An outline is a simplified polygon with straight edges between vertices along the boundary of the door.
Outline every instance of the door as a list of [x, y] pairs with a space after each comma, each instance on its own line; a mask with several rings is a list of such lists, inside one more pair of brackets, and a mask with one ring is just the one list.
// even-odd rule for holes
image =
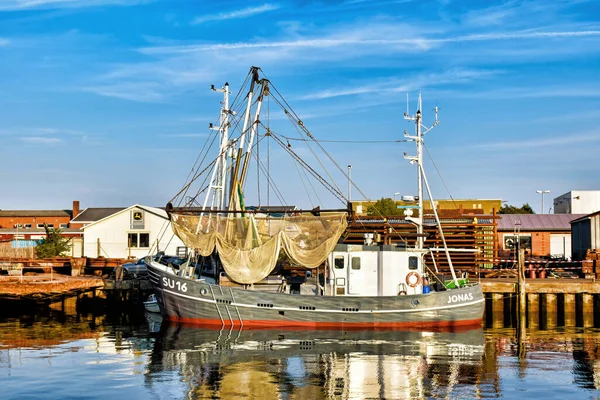
[[362, 279], [362, 275], [361, 256], [350, 256], [348, 266], [348, 293], [357, 295], [361, 294], [362, 285], [363, 285]]
[[550, 253], [552, 257], [562, 257], [570, 259], [571, 257], [571, 236], [568, 234], [550, 234]]

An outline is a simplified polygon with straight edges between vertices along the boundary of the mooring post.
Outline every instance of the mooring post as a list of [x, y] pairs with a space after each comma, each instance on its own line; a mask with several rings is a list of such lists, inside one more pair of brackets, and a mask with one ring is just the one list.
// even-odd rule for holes
[[526, 350], [525, 348], [526, 332], [526, 286], [525, 277], [524, 254], [524, 249], [519, 249], [518, 266], [518, 319], [519, 323], [518, 334], [518, 348], [519, 358], [524, 358]]
[[558, 311], [557, 302], [557, 295], [552, 293], [545, 294], [546, 300], [546, 323], [547, 329], [552, 329], [556, 328], [557, 324], [557, 309]]
[[583, 326], [587, 328], [588, 327], [594, 327], [594, 320], [593, 299], [593, 295], [585, 293], [582, 295], [583, 305]]
[[565, 293], [563, 299], [564, 297], [564, 323], [565, 327], [576, 327], [576, 294], [569, 294]]
[[504, 293], [492, 293], [492, 323], [494, 328], [504, 328]]
[[537, 329], [539, 326], [539, 294], [535, 293], [527, 293], [527, 317], [530, 330], [531, 329]]

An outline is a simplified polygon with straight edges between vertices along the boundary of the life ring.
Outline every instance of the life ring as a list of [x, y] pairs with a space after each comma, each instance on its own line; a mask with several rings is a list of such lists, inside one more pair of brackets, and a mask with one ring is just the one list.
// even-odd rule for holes
[[406, 275], [406, 282], [410, 287], [414, 288], [418, 286], [421, 282], [421, 278], [419, 274], [417, 272], [413, 271]]

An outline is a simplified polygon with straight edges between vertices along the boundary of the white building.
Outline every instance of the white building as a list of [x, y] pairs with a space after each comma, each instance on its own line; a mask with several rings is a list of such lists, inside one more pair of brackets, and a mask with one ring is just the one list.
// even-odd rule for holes
[[174, 235], [166, 212], [162, 209], [139, 205], [138, 204], [125, 208], [87, 208], [71, 221], [72, 224], [81, 224], [83, 232], [83, 255], [89, 257], [126, 258], [139, 258], [162, 251], [170, 255], [177, 255], [177, 249], [186, 247], [179, 238]]
[[554, 198], [553, 208], [555, 214], [590, 214], [600, 210], [600, 190], [574, 190]]

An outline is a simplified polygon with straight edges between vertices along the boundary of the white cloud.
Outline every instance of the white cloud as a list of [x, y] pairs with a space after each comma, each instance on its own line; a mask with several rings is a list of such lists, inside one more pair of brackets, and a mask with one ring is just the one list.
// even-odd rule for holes
[[368, 85], [360, 86], [350, 89], [335, 88], [308, 94], [300, 97], [301, 100], [324, 99], [328, 98], [372, 93], [395, 92], [408, 92], [429, 87], [433, 87], [444, 84], [451, 84], [468, 82], [473, 80], [487, 77], [501, 73], [503, 71], [495, 70], [482, 70], [460, 69], [455, 68], [442, 72], [435, 72], [408, 77], [402, 80], [395, 79], [391, 79], [376, 81], [371, 81]]
[[0, 47], [7, 46], [11, 43], [10, 42], [9, 40], [4, 38], [0, 38]]
[[581, 134], [572, 134], [566, 133], [560, 136], [537, 138], [539, 139], [523, 140], [519, 139], [519, 140], [504, 142], [496, 142], [481, 144], [477, 144], [471, 147], [484, 150], [496, 150], [503, 151], [513, 149], [536, 148], [547, 147], [556, 148], [560, 145], [563, 150], [565, 145], [588, 142], [597, 143], [600, 139], [600, 131], [591, 131]]
[[139, 102], [158, 103], [165, 101], [165, 94], [158, 82], [131, 82], [129, 83], [118, 83], [84, 87], [82, 90], [85, 91], [95, 93], [102, 96], [119, 98], [121, 99]]
[[166, 137], [177, 138], [203, 138], [208, 136], [208, 134], [195, 133], [190, 133], [188, 134], [169, 134], [165, 135]]
[[21, 137], [20, 140], [27, 143], [38, 144], [52, 145], [55, 144], [62, 143], [62, 140], [58, 138], [44, 137]]
[[249, 7], [241, 10], [226, 12], [210, 15], [206, 15], [198, 17], [191, 21], [191, 24], [201, 24], [206, 22], [227, 20], [232, 19], [238, 19], [245, 18], [267, 12], [279, 9], [281, 6], [274, 4], [265, 4], [260, 6], [254, 7]]
[[251, 49], [305, 48], [320, 48], [324, 49], [347, 46], [362, 46], [366, 47], [381, 46], [406, 45], [416, 46], [422, 49], [427, 50], [436, 45], [447, 43], [453, 43], [483, 41], [494, 41], [524, 39], [536, 39], [586, 37], [593, 37], [600, 36], [600, 30], [580, 31], [518, 32], [474, 34], [440, 38], [409, 37], [405, 38], [381, 38], [367, 39], [358, 37], [338, 38], [311, 38], [288, 41], [241, 42], [233, 43], [204, 44], [196, 45], [162, 46], [139, 48], [140, 53], [155, 55], [164, 54], [176, 54], [195, 53], [209, 51]]
[[23, 10], [46, 9], [75, 8], [79, 8], [109, 5], [117, 5], [126, 6], [146, 3], [153, 0], [0, 0], [0, 11], [16, 11]]

